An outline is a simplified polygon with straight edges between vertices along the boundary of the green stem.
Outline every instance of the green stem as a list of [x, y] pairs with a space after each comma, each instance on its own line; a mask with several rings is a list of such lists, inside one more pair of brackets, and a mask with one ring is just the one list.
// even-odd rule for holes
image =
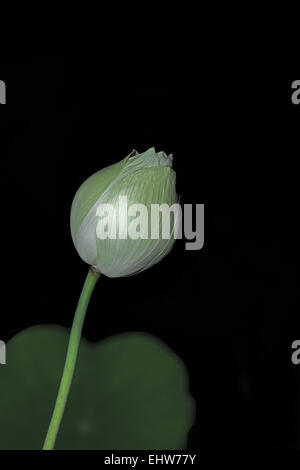
[[94, 288], [99, 277], [100, 273], [94, 271], [93, 268], [90, 268], [81, 293], [76, 310], [70, 335], [68, 348], [62, 377], [55, 405], [52, 417], [49, 426], [46, 438], [44, 443], [43, 450], [52, 450], [54, 447], [57, 435], [60, 427], [70, 388], [76, 363], [83, 324], [88, 305]]

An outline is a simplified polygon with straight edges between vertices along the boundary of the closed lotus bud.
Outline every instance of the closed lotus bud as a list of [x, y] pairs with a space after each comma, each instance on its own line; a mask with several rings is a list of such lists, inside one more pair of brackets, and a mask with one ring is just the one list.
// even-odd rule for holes
[[[100, 272], [109, 277], [118, 277], [131, 275], [144, 270], [159, 262], [171, 249], [176, 238], [175, 234], [179, 223], [179, 216], [175, 184], [176, 180], [176, 174], [172, 168], [172, 155], [167, 156], [164, 152], [156, 152], [153, 147], [141, 154], [134, 151], [120, 162], [107, 167], [90, 176], [79, 188], [73, 200], [71, 211], [71, 233], [74, 244], [81, 258], [87, 263], [96, 267]], [[169, 212], [169, 219], [163, 221], [162, 208], [172, 208]]]

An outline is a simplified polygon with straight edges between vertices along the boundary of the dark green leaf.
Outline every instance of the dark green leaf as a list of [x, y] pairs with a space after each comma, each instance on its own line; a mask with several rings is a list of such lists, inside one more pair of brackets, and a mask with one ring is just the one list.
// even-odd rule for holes
[[[136, 333], [118, 334], [93, 345], [82, 338], [76, 370], [68, 402], [56, 445], [56, 449], [185, 449], [188, 432], [194, 420], [194, 402], [189, 393], [187, 372], [184, 365], [174, 352], [158, 339], [148, 334]], [[69, 330], [56, 326], [37, 326], [25, 330], [17, 335], [8, 343], [6, 365], [0, 365], [0, 449], [41, 449], [52, 413], [65, 359]]]

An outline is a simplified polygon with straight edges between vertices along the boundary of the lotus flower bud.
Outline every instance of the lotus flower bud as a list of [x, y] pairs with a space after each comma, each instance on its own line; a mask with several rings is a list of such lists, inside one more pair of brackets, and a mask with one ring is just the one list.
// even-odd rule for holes
[[[141, 154], [134, 151], [120, 162], [107, 167], [90, 176], [79, 188], [73, 200], [71, 211], [71, 233], [74, 244], [81, 258], [89, 264], [94, 266], [103, 274], [109, 277], [118, 277], [131, 275], [144, 270], [157, 263], [169, 253], [175, 241], [175, 232], [179, 217], [178, 211], [169, 212], [170, 217], [173, 216], [173, 222], [170, 226], [170, 237], [164, 237], [160, 226], [162, 218], [160, 211], [159, 219], [154, 217], [151, 211], [154, 206], [158, 210], [163, 205], [177, 209], [176, 174], [172, 168], [172, 155], [167, 156], [164, 152], [156, 152], [153, 147]], [[139, 217], [133, 218], [137, 213]]]

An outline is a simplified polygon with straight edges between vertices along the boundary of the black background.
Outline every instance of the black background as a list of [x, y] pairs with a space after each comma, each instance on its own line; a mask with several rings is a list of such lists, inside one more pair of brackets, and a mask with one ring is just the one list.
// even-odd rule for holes
[[152, 146], [174, 155], [174, 167], [177, 173], [177, 189], [183, 203], [205, 203], [205, 245], [201, 251], [185, 251], [185, 240], [178, 241], [170, 255], [158, 265], [134, 277], [115, 279], [101, 278], [93, 295], [84, 327], [84, 336], [92, 342], [122, 331], [147, 331], [162, 339], [183, 359], [189, 371], [191, 392], [197, 402], [197, 419], [189, 435], [189, 449], [294, 449], [300, 447], [300, 426], [299, 367], [291, 364], [292, 342], [300, 338], [299, 304], [298, 300], [299, 236], [298, 176], [300, 108], [291, 103], [291, 80], [227, 70], [221, 74], [176, 82], [157, 70], [150, 85], [138, 71], [110, 74], [88, 59], [43, 56], [17, 59], [0, 65], [0, 78], [7, 84], [7, 105], [1, 107], [1, 169], [2, 295], [0, 338], [6, 342], [19, 331], [31, 325], [54, 323], [70, 327], [79, 294], [88, 268], [77, 254], [70, 237], [69, 216], [73, 196], [81, 183], [94, 172], [123, 158], [134, 148], [141, 152]]

